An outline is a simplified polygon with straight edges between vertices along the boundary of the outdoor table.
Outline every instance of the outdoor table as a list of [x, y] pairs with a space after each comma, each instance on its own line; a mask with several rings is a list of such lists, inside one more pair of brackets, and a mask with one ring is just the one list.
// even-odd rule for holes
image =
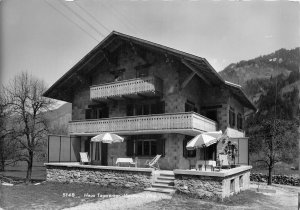
[[136, 168], [136, 165], [137, 167], [136, 162], [133, 162], [133, 159], [131, 158], [117, 158], [116, 162], [117, 166], [120, 166], [120, 164], [129, 164], [129, 166], [132, 164], [134, 164]]
[[199, 165], [203, 165], [202, 166], [201, 170], [205, 170], [205, 165], [211, 167], [211, 171], [214, 171], [214, 167], [216, 167], [216, 161], [210, 160], [205, 161], [203, 160], [198, 160], [196, 163], [196, 169], [199, 170]]

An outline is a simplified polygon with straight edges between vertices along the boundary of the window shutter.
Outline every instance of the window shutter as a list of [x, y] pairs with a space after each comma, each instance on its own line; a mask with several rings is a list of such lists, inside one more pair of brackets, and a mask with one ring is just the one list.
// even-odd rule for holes
[[126, 151], [126, 155], [129, 156], [134, 156], [134, 140], [132, 139], [127, 139], [126, 142], [126, 148], [127, 146]]
[[187, 151], [186, 147], [187, 143], [187, 140], [188, 139], [184, 138], [183, 143], [183, 157], [187, 158]]
[[157, 154], [163, 155], [161, 156], [164, 157], [165, 155], [165, 139], [158, 139], [157, 142]]
[[91, 115], [92, 109], [86, 109], [85, 112], [85, 119], [91, 119]]
[[161, 114], [165, 113], [165, 102], [163, 101], [159, 103], [159, 114]]
[[133, 111], [134, 112], [133, 104], [127, 104], [126, 110], [127, 114], [126, 112], [127, 116], [133, 116], [134, 115]]

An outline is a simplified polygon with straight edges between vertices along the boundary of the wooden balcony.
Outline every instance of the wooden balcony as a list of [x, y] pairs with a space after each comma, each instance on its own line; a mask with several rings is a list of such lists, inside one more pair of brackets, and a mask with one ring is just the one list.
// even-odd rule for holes
[[137, 78], [129, 80], [120, 81], [92, 86], [90, 88], [90, 99], [93, 100], [104, 101], [108, 99], [120, 100], [126, 97], [129, 98], [137, 98], [140, 96], [146, 97], [157, 96], [161, 95], [163, 90], [163, 83], [161, 79], [157, 77], [153, 76], [142, 78]]
[[87, 136], [91, 136], [96, 135], [102, 132], [110, 132], [119, 134], [124, 135], [145, 134], [149, 134], [176, 133], [195, 136], [200, 133], [207, 131], [216, 131], [217, 127], [217, 123], [205, 117], [193, 112], [188, 112], [184, 113], [171, 113], [151, 115], [122, 117], [92, 120], [77, 121], [73, 121], [69, 123], [69, 135]]

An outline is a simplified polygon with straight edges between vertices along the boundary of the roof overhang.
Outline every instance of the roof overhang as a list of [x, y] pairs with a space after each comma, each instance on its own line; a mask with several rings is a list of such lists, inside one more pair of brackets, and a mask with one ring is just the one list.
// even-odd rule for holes
[[[242, 90], [240, 86], [228, 82], [224, 80], [208, 62], [205, 58], [203, 58], [168, 47], [162, 45], [138, 38], [117, 32], [113, 31], [68, 71], [50, 87], [47, 91], [43, 93], [43, 96], [51, 98], [65, 101], [72, 102], [71, 98], [66, 96], [72, 94], [67, 90], [70, 90], [70, 81], [76, 81], [80, 82], [80, 74], [84, 73], [86, 65], [90, 68], [94, 67], [98, 63], [105, 58], [105, 52], [108, 48], [114, 44], [114, 41], [121, 39], [135, 45], [141, 46], [169, 55], [171, 55], [177, 58], [185, 65], [193, 69], [198, 76], [203, 79], [209, 80], [213, 85], [224, 85], [230, 89], [233, 93], [239, 97], [241, 97], [240, 100], [244, 105], [251, 109], [257, 110], [255, 107]], [[91, 65], [88, 63], [97, 60], [96, 64]]]
[[242, 89], [243, 88], [239, 85], [226, 81], [225, 82], [225, 86], [228, 87], [231, 92], [235, 95], [236, 95], [238, 100], [245, 106], [250, 109], [256, 111], [257, 109], [256, 107], [247, 96]]

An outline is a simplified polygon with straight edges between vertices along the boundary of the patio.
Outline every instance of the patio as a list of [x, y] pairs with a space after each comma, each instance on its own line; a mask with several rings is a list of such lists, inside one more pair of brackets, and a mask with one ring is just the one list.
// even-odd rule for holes
[[174, 174], [174, 188], [175, 190], [201, 198], [207, 197], [210, 198], [218, 198], [222, 199], [230, 196], [243, 190], [249, 189], [250, 177], [250, 172], [251, 166], [239, 166], [235, 168], [227, 169], [222, 169], [219, 171], [200, 171], [175, 169], [172, 171], [165, 171], [155, 170], [151, 168], [126, 167], [112, 166], [82, 165], [78, 163], [45, 163], [47, 174], [47, 181], [52, 182], [75, 183], [82, 183], [97, 184], [103, 186], [125, 187], [135, 189], [141, 189], [150, 188], [154, 185], [161, 173], [167, 172], [170, 174]]

